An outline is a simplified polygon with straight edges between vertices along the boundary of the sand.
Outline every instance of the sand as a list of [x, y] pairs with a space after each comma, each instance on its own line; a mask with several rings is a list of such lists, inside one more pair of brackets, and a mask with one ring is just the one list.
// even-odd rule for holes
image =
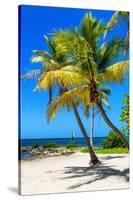
[[99, 154], [98, 156], [101, 162], [101, 165], [91, 166], [89, 164], [89, 155], [81, 153], [77, 153], [67, 156], [51, 157], [43, 158], [30, 161], [21, 161], [21, 176], [22, 174], [21, 183], [21, 194], [24, 195], [36, 194], [55, 193], [69, 192], [86, 191], [98, 190], [115, 189], [122, 189], [129, 188], [129, 155], [125, 154], [120, 154], [114, 155], [116, 154], [105, 155]]

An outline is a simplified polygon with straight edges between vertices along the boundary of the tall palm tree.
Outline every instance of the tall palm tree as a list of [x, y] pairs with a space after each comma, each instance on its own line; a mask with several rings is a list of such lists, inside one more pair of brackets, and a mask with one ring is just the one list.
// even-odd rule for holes
[[80, 28], [71, 30], [64, 31], [62, 30], [54, 33], [53, 37], [56, 43], [56, 50], [59, 56], [62, 53], [66, 55], [67, 58], [71, 58], [73, 61], [73, 65], [67, 67], [63, 69], [48, 73], [46, 76], [42, 76], [37, 87], [42, 88], [46, 88], [48, 82], [51, 84], [55, 82], [62, 86], [67, 88], [71, 88], [71, 95], [74, 96], [73, 91], [79, 88], [77, 86], [87, 84], [88, 88], [88, 98], [89, 102], [95, 104], [98, 108], [100, 112], [108, 126], [114, 130], [118, 135], [124, 144], [129, 148], [129, 144], [118, 128], [114, 125], [108, 117], [100, 100], [100, 95], [98, 89], [99, 84], [111, 83], [112, 82], [121, 83], [124, 79], [127, 73], [128, 69], [129, 61], [127, 60], [123, 60], [119, 62], [113, 63], [115, 58], [119, 57], [123, 51], [123, 38], [114, 38], [107, 43], [99, 43], [100, 37], [105, 33], [106, 27], [102, 22], [98, 22], [96, 18], [95, 18], [90, 14], [86, 14], [81, 23]]
[[[49, 104], [47, 112], [47, 117], [48, 121], [49, 121], [55, 117], [57, 111], [62, 107], [66, 106], [66, 107], [68, 110], [68, 112], [71, 107], [73, 108], [73, 101], [75, 102], [76, 106], [81, 105], [82, 105], [83, 109], [84, 109], [84, 113], [87, 119], [89, 116], [89, 111], [91, 107], [94, 108], [94, 104], [90, 104], [90, 103], [88, 100], [88, 86], [86, 85], [82, 85], [84, 86], [78, 86], [80, 87], [73, 89], [75, 90], [70, 90], [63, 93], [59, 96], [53, 99], [51, 103]], [[108, 103], [108, 93], [109, 95], [111, 91], [107, 88], [100, 88], [99, 92], [100, 96], [100, 99], [101, 103], [105, 105], [110, 108], [110, 106]], [[91, 138], [90, 141], [91, 146], [93, 146], [91, 141], [93, 140]], [[92, 123], [92, 129], [94, 125], [94, 122], [93, 122]], [[92, 132], [94, 131], [92, 130], [91, 130]], [[93, 118], [92, 120], [93, 121]]]
[[[57, 84], [58, 82], [56, 81], [54, 83], [54, 79], [56, 80], [57, 76], [56, 75], [56, 73], [58, 73], [57, 75], [60, 76], [62, 76], [61, 69], [63, 69], [65, 70], [70, 67], [71, 61], [72, 60], [65, 59], [63, 55], [64, 54], [57, 55], [56, 52], [55, 45], [54, 41], [53, 41], [49, 39], [45, 36], [45, 40], [46, 40], [48, 44], [50, 49], [50, 53], [40, 50], [34, 50], [34, 55], [32, 58], [32, 62], [35, 63], [41, 62], [43, 66], [43, 68], [41, 69], [33, 70], [21, 76], [21, 78], [26, 79], [28, 79], [34, 77], [39, 76], [39, 82], [43, 83], [42, 82], [43, 78], [46, 77], [45, 80], [48, 76], [50, 72], [50, 74], [54, 73], [54, 76], [50, 78], [52, 80], [53, 78], [53, 82], [47, 79], [45, 82], [45, 90], [46, 88], [49, 92], [49, 106], [53, 98], [52, 94], [53, 86], [55, 85], [59, 87], [60, 89], [60, 95], [64, 92], [62, 91], [67, 91], [65, 84]], [[89, 140], [88, 135], [85, 129], [82, 121], [78, 112], [77, 105], [73, 99], [74, 98], [69, 97], [71, 100], [71, 107], [72, 107], [77, 121], [81, 131], [85, 139], [90, 155], [91, 160], [90, 163], [95, 164], [99, 162], [99, 161], [91, 145]], [[75, 83], [76, 85], [82, 82], [81, 81], [80, 79], [75, 81], [74, 80], [73, 84]], [[86, 108], [84, 103], [84, 108], [87, 116], [87, 106]], [[62, 77], [64, 82], [65, 82], [65, 77]], [[39, 87], [39, 83], [37, 88], [42, 88], [40, 87]], [[60, 80], [58, 76], [58, 80], [59, 81]], [[78, 76], [77, 79], [79, 76], [78, 74]], [[35, 90], [37, 89], [36, 87]]]
[[[98, 162], [96, 159], [92, 146], [90, 142], [86, 131], [84, 127], [78, 112], [77, 106], [80, 105], [82, 105], [84, 109], [84, 112], [87, 118], [88, 114], [88, 110], [91, 105], [88, 99], [89, 92], [88, 94], [88, 86], [86, 85], [81, 85], [72, 90], [66, 91], [61, 94], [52, 100], [48, 107], [47, 112], [47, 117], [48, 121], [49, 121], [55, 117], [56, 113], [61, 107], [66, 107], [69, 111], [71, 107], [72, 108], [76, 117], [78, 123], [81, 130], [86, 141], [87, 146], [90, 153], [91, 161], [92, 164], [96, 164]], [[100, 102], [104, 104], [109, 107], [109, 105], [107, 101], [107, 95], [103, 89], [100, 91], [99, 92], [100, 98]], [[41, 88], [42, 88], [40, 84], [39, 86]]]

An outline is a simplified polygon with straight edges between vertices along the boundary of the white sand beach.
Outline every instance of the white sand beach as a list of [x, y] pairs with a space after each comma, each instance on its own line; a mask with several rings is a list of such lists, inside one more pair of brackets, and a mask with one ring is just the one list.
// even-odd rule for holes
[[67, 192], [88, 191], [97, 190], [116, 189], [129, 188], [129, 154], [109, 154], [111, 155], [103, 154], [98, 154], [99, 160], [100, 158], [101, 163], [100, 165], [92, 166], [89, 165], [89, 155], [82, 153], [76, 153], [68, 156], [50, 157], [38, 159], [33, 160], [21, 161], [21, 176], [22, 174], [21, 183], [21, 194], [24, 195], [37, 194], [54, 193]]

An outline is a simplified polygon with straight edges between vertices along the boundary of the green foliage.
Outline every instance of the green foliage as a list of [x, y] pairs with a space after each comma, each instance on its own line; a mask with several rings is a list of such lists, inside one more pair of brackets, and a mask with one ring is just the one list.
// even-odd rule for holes
[[129, 149], [120, 147], [118, 148], [105, 149], [103, 148], [98, 148], [94, 151], [98, 154], [127, 154], [128, 152], [128, 150]]
[[88, 149], [89, 148], [85, 147], [81, 149], [81, 152], [84, 153], [88, 153]]
[[[126, 148], [118, 147], [120, 148], [113, 148], [107, 149], [101, 148], [97, 148], [93, 149], [95, 150], [95, 153], [100, 154], [127, 154], [128, 153], [128, 149]], [[88, 153], [88, 149], [89, 148], [85, 147], [81, 149], [81, 152], [84, 153]]]
[[58, 145], [54, 142], [49, 142], [51, 143], [47, 143], [43, 145], [43, 148], [58, 148], [60, 146]]
[[71, 150], [79, 147], [77, 146], [79, 145], [73, 144], [69, 144], [65, 147], [68, 149], [72, 149]]
[[21, 147], [21, 152], [27, 152], [28, 150], [28, 148], [26, 147]]
[[38, 148], [40, 146], [38, 145], [40, 144], [36, 143], [32, 145], [32, 148]]
[[129, 136], [129, 95], [125, 94], [125, 97], [123, 101], [122, 100], [123, 105], [122, 108], [122, 112], [120, 116], [120, 121], [124, 122], [125, 123], [125, 127], [124, 125], [122, 129], [123, 134], [127, 136], [128, 134]]
[[125, 147], [125, 146], [119, 137], [115, 132], [111, 131], [110, 131], [109, 135], [106, 137], [102, 143], [102, 148], [104, 149], [113, 148], [117, 147], [117, 148], [121, 147]]

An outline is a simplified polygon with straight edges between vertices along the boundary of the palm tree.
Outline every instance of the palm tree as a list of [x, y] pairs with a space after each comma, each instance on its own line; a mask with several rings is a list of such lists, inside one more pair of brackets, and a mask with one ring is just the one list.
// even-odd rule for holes
[[[81, 104], [84, 110], [84, 113], [87, 119], [89, 116], [89, 110], [91, 107], [94, 108], [94, 104], [90, 104], [90, 103], [88, 100], [88, 86], [86, 85], [82, 85], [84, 86], [78, 86], [80, 87], [73, 89], [75, 90], [70, 90], [63, 93], [59, 96], [53, 99], [51, 103], [52, 104], [49, 104], [47, 112], [47, 117], [48, 121], [52, 120], [55, 116], [57, 111], [62, 107], [66, 107], [68, 110], [69, 111], [71, 107], [75, 110], [73, 103], [74, 101], [76, 106], [77, 106]], [[110, 108], [110, 106], [107, 101], [108, 101], [108, 96], [111, 92], [110, 89], [104, 87], [104, 88], [99, 87], [100, 101], [105, 105]], [[92, 129], [94, 126], [94, 122], [92, 118]], [[93, 146], [91, 141], [93, 140], [91, 138], [90, 141], [91, 146]], [[92, 130], [91, 130], [92, 132], [94, 131]], [[77, 111], [76, 112], [77, 114]], [[80, 120], [81, 122], [81, 119]], [[88, 139], [88, 136], [87, 137]]]
[[[54, 82], [54, 78], [56, 80], [57, 77], [56, 74], [58, 75], [58, 81], [60, 81], [60, 75], [63, 79], [64, 83], [65, 83], [65, 77], [62, 76], [62, 72], [61, 69], [65, 69], [64, 70], [70, 67], [71, 62], [72, 61], [67, 59], [67, 62], [65, 59], [63, 55], [64, 54], [56, 55], [56, 52], [55, 45], [54, 41], [50, 40], [45, 36], [45, 40], [46, 40], [48, 44], [50, 49], [50, 53], [40, 50], [35, 50], [33, 51], [35, 55], [32, 58], [32, 62], [35, 63], [41, 62], [43, 66], [43, 68], [41, 69], [33, 70], [24, 75], [21, 76], [21, 78], [26, 79], [38, 76], [39, 74], [39, 83], [41, 83], [42, 84], [43, 79], [45, 76], [45, 83], [43, 83], [43, 87], [49, 91], [49, 106], [53, 98], [52, 95], [52, 87], [55, 85], [59, 87], [60, 89], [60, 95], [64, 92], [62, 91], [67, 91], [65, 84], [57, 84], [57, 82]], [[71, 107], [72, 107], [79, 126], [82, 133], [85, 139], [90, 155], [91, 160], [90, 163], [95, 164], [99, 162], [99, 161], [91, 145], [86, 131], [77, 109], [77, 105], [76, 105], [74, 100], [70, 96], [71, 102]], [[50, 76], [53, 72], [54, 76], [50, 78], [51, 80], [53, 79], [53, 82], [52, 82], [48, 79], [47, 78], [49, 74], [50, 72]], [[81, 81], [78, 74], [78, 76], [79, 80], [76, 80], [75, 83], [76, 85], [80, 83]], [[86, 109], [84, 104], [84, 107], [86, 111], [86, 116], [87, 114], [87, 107]], [[38, 83], [38, 88], [42, 88], [39, 84]], [[35, 90], [37, 89], [36, 87]]]
[[[77, 121], [85, 139], [90, 155], [92, 164], [96, 164], [98, 161], [91, 144], [90, 143], [87, 133], [84, 127], [81, 119], [79, 115], [77, 107], [78, 105], [82, 105], [84, 109], [84, 113], [88, 118], [88, 112], [89, 108], [91, 105], [88, 99], [88, 95], [89, 95], [88, 91], [88, 86], [86, 85], [81, 85], [83, 86], [78, 86], [78, 87], [73, 89], [73, 90], [66, 91], [61, 94], [57, 97], [52, 100], [48, 107], [47, 112], [47, 117], [48, 121], [49, 121], [55, 117], [57, 111], [62, 107], [66, 107], [68, 110], [69, 112], [70, 108], [72, 108], [76, 117]], [[100, 99], [101, 103], [102, 103], [109, 107], [107, 100], [108, 97], [104, 90], [100, 88], [101, 90], [100, 92], [99, 90]], [[39, 86], [41, 88], [42, 88], [40, 84]], [[43, 87], [44, 89], [44, 84]], [[51, 73], [50, 71], [49, 73]], [[108, 91], [109, 93], [109, 90]]]
[[74, 90], [78, 89], [78, 86], [81, 85], [87, 84], [88, 90], [88, 99], [90, 104], [95, 104], [98, 108], [100, 112], [108, 126], [114, 130], [118, 135], [123, 143], [129, 148], [129, 145], [127, 141], [121, 133], [119, 129], [112, 123], [108, 117], [100, 100], [100, 95], [98, 90], [98, 86], [104, 84], [113, 82], [120, 83], [124, 80], [128, 70], [129, 60], [123, 60], [119, 62], [113, 63], [114, 59], [119, 57], [123, 51], [123, 38], [114, 38], [107, 43], [99, 43], [100, 37], [105, 33], [106, 27], [102, 22], [98, 22], [91, 14], [86, 14], [81, 23], [80, 28], [71, 30], [59, 31], [54, 33], [53, 36], [56, 43], [56, 50], [58, 55], [63, 54], [68, 58], [69, 58], [73, 61], [73, 65], [67, 67], [63, 69], [58, 70], [51, 72], [46, 75], [41, 77], [40, 82], [39, 80], [38, 88], [47, 88], [47, 83], [53, 84], [55, 82], [62, 86], [67, 88], [71, 88], [71, 96], [74, 96], [75, 92], [73, 95]]

